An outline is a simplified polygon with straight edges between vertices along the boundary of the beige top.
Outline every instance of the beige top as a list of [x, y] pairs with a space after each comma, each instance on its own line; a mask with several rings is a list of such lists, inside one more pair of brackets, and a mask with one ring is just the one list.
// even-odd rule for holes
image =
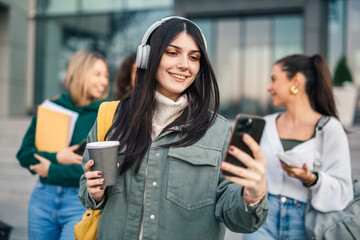
[[152, 128], [152, 132], [151, 136], [152, 140], [156, 139], [164, 128], [171, 123], [177, 118], [181, 115], [182, 112], [188, 104], [188, 100], [186, 95], [184, 94], [180, 97], [178, 98], [176, 102], [171, 99], [166, 97], [158, 92], [156, 92], [155, 95], [156, 105], [154, 114], [153, 119]]

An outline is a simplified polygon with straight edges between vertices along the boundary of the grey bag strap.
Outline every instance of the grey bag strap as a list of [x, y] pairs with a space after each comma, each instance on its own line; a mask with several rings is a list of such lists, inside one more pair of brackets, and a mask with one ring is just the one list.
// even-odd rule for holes
[[317, 127], [316, 126], [315, 141], [314, 162], [313, 167], [313, 171], [318, 171], [321, 167], [321, 156], [323, 148], [323, 137], [324, 131], [323, 133], [323, 128], [327, 123], [330, 119], [330, 117], [328, 116], [323, 115], [319, 121]]

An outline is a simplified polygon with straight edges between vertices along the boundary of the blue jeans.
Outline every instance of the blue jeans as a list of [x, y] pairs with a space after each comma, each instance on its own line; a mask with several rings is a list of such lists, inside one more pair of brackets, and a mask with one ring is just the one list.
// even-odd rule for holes
[[66, 187], [55, 185], [43, 184], [38, 181], [32, 193], [29, 204], [28, 225], [29, 240], [56, 240], [61, 239], [65, 240], [74, 239], [74, 234], [73, 229], [76, 223], [82, 219], [82, 215], [86, 210], [82, 205], [78, 197], [78, 188]]
[[266, 222], [264, 224], [259, 230], [252, 234], [244, 234], [243, 240], [266, 240], [270, 239], [279, 240], [307, 240], [304, 222], [305, 211], [306, 207], [306, 203], [302, 202], [289, 198], [277, 195], [268, 194], [269, 204], [269, 210]]

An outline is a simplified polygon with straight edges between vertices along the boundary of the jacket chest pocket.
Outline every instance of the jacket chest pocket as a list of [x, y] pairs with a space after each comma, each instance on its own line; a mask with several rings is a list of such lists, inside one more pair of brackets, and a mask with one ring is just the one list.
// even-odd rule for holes
[[221, 151], [211, 149], [207, 149], [194, 145], [182, 148], [169, 148], [169, 171], [167, 191], [167, 199], [181, 207], [189, 211], [191, 211], [203, 207], [214, 204], [215, 200], [219, 169], [218, 166], [221, 156]]

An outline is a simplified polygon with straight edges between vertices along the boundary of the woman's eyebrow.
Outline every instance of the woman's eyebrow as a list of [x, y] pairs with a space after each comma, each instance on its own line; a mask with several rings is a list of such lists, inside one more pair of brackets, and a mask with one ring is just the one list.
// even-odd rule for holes
[[[182, 48], [178, 46], [170, 44], [170, 45], [168, 46], [173, 47], [177, 49], [182, 50]], [[192, 50], [189, 52], [199, 52], [200, 54], [200, 50]]]

